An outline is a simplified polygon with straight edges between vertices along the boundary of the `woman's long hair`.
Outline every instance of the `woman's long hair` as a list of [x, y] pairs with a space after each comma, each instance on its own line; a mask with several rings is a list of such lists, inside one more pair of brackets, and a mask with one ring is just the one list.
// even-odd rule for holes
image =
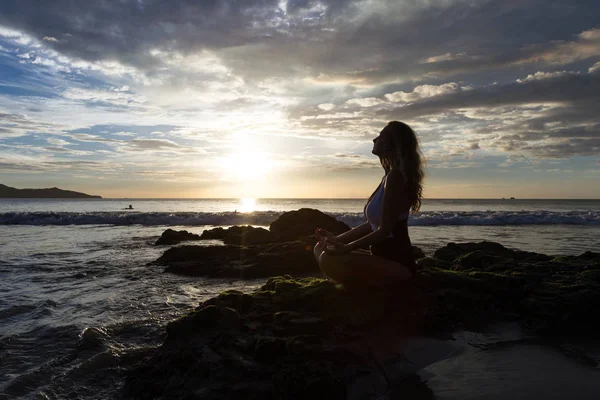
[[[392, 144], [392, 148], [384, 156], [380, 156], [380, 162], [385, 171], [385, 176], [393, 169], [398, 170], [402, 175], [405, 181], [410, 201], [410, 211], [415, 212], [419, 211], [421, 204], [423, 185], [423, 180], [425, 175], [423, 166], [422, 155], [416, 134], [407, 124], [397, 121], [390, 121], [383, 130], [391, 130], [390, 136]], [[379, 188], [379, 187], [372, 193], [367, 202], [367, 205], [371, 199]]]

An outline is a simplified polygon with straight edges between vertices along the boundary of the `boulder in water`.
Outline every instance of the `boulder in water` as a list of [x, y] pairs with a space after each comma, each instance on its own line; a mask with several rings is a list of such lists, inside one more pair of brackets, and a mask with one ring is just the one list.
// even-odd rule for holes
[[316, 228], [323, 228], [336, 235], [351, 230], [348, 225], [316, 209], [302, 208], [301, 209], [284, 213], [276, 220], [270, 224], [269, 230], [281, 241], [292, 241], [301, 238], [306, 238], [307, 236], [314, 235]]
[[226, 229], [219, 227], [207, 230], [202, 233], [200, 239], [219, 239], [223, 240], [225, 244], [248, 245], [252, 245], [278, 242], [277, 238], [269, 231], [263, 228], [250, 226], [239, 226], [235, 225]]
[[248, 228], [239, 234], [235, 234], [234, 232], [228, 232], [228, 235], [224, 239], [224, 244], [233, 244], [245, 246], [260, 244], [272, 243], [276, 241], [276, 237], [269, 231], [263, 228], [256, 228], [249, 226]]
[[169, 228], [163, 232], [160, 238], [156, 241], [155, 245], [170, 245], [177, 244], [183, 241], [199, 240], [202, 236], [195, 234], [191, 233], [185, 230], [177, 231]]
[[311, 246], [304, 242], [296, 241], [292, 242], [244, 246], [229, 245], [221, 246], [180, 246], [169, 249], [155, 262], [166, 266], [165, 272], [191, 276], [226, 277], [241, 279], [250, 279], [288, 274], [296, 276], [302, 276], [320, 274], [320, 269], [314, 257]]

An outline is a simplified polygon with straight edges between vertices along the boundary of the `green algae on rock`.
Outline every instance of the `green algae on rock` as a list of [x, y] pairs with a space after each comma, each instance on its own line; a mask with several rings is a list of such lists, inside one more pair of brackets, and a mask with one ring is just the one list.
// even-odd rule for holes
[[[123, 394], [129, 398], [191, 399], [316, 398], [347, 399], [360, 393], [366, 397], [382, 394], [382, 372], [369, 356], [371, 347], [394, 337], [409, 337], [417, 335], [446, 336], [459, 329], [479, 331], [496, 322], [517, 321], [532, 335], [547, 339], [563, 335], [596, 335], [594, 321], [600, 317], [600, 254], [588, 252], [578, 256], [555, 257], [508, 249], [496, 243], [475, 243], [451, 244], [435, 252], [435, 256], [421, 259], [419, 272], [412, 282], [401, 285], [388, 285], [377, 288], [341, 286], [320, 278], [283, 276], [272, 277], [254, 293], [227, 291], [203, 303], [193, 312], [168, 324], [166, 342], [144, 363], [129, 371]], [[212, 256], [226, 257], [234, 263], [241, 258], [261, 264], [259, 246], [223, 250], [230, 252]], [[277, 261], [271, 260], [272, 272], [277, 271], [276, 265], [298, 262], [299, 252], [285, 257], [275, 246], [271, 251]], [[399, 394], [414, 399], [420, 386], [415, 381]], [[286, 243], [300, 252], [304, 242]], [[165, 257], [175, 260], [182, 254], [165, 252]], [[305, 256], [314, 264], [311, 251]], [[196, 255], [198, 249], [187, 249]]]
[[[407, 334], [406, 329], [418, 326], [423, 316], [418, 314], [420, 301], [412, 289], [402, 293], [354, 293], [320, 278], [305, 278], [295, 279], [290, 276], [270, 278], [260, 289], [250, 295], [235, 291], [228, 291], [203, 303], [193, 312], [168, 324], [166, 341], [144, 365], [130, 372], [124, 390], [125, 397], [140, 398], [305, 398], [309, 396], [343, 399], [347, 397], [347, 387], [358, 375], [377, 370], [366, 357], [355, 350], [366, 345], [368, 333], [384, 322], [386, 331], [396, 329], [399, 334]], [[397, 301], [391, 301], [390, 296], [398, 296]], [[391, 321], [386, 319], [391, 315], [396, 315]], [[395, 302], [395, 313], [390, 309]]]

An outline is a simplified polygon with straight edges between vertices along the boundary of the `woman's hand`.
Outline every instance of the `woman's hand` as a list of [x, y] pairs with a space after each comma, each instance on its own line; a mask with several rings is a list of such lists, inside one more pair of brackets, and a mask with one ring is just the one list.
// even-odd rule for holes
[[321, 228], [317, 228], [315, 231], [315, 237], [320, 240], [326, 238], [327, 238], [331, 240], [340, 241], [336, 239], [336, 236], [329, 232], [325, 229]]
[[344, 244], [336, 240], [330, 240], [329, 238], [325, 238], [324, 240], [323, 238], [325, 245], [325, 250], [324, 250], [327, 254], [334, 255], [339, 255], [347, 253], [351, 251], [350, 247], [346, 244]]

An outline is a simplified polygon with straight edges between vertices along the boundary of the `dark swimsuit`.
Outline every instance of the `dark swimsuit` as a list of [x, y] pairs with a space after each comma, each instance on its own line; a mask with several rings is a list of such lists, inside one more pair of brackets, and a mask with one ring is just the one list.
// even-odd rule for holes
[[411, 241], [408, 235], [407, 220], [398, 220], [393, 230], [393, 236], [371, 245], [370, 250], [371, 254], [383, 257], [398, 262], [407, 267], [413, 276], [416, 274], [417, 266], [413, 257]]
[[[392, 230], [391, 236], [370, 246], [370, 250], [371, 254], [383, 257], [398, 262], [407, 267], [413, 276], [416, 274], [417, 268], [412, 251], [412, 247], [408, 232], [407, 226], [409, 211], [407, 208], [402, 214]], [[381, 215], [381, 209], [383, 201], [384, 182], [383, 180], [376, 192], [365, 206], [364, 211], [365, 216], [374, 230], [380, 225]]]

